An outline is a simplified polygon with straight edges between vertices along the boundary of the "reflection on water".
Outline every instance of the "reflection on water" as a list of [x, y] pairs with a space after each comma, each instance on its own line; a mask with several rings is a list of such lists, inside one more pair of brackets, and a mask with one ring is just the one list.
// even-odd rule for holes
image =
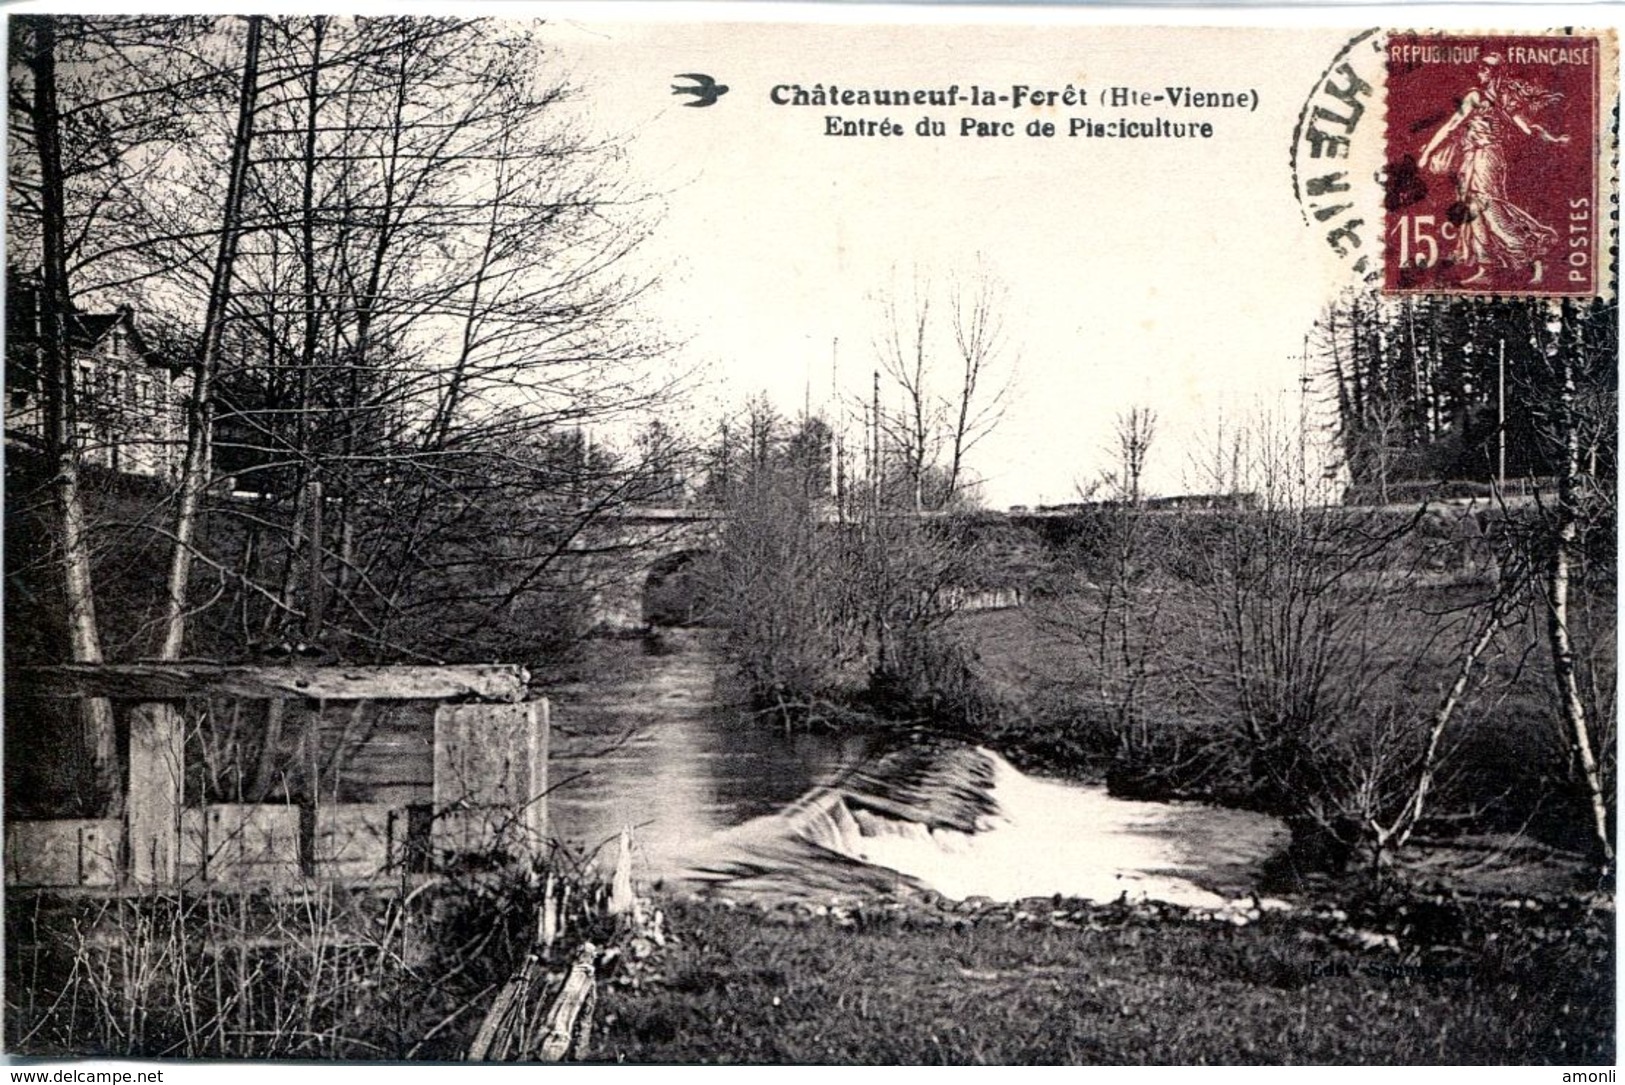
[[1260, 864], [1286, 844], [1286, 830], [1272, 817], [1187, 803], [1130, 802], [1109, 797], [1102, 788], [1025, 777], [993, 752], [934, 738], [888, 747], [859, 736], [791, 734], [750, 716], [727, 673], [714, 632], [670, 632], [659, 648], [632, 640], [599, 644], [591, 680], [554, 690], [551, 816], [555, 835], [591, 851], [633, 826], [639, 880], [709, 885], [734, 896], [823, 897], [925, 887], [955, 898], [981, 896], [1006, 900], [1055, 894], [1101, 901], [1152, 899], [1201, 908], [1217, 908], [1254, 886]]
[[584, 682], [548, 689], [553, 705], [549, 813], [554, 836], [590, 850], [614, 838], [624, 826], [634, 826], [636, 874], [645, 883], [670, 878], [684, 868], [684, 858], [717, 831], [778, 810], [814, 786], [829, 782], [866, 751], [865, 738], [787, 732], [749, 714], [717, 648], [721, 634], [708, 630], [670, 630], [657, 645], [636, 640], [594, 643], [592, 676]]

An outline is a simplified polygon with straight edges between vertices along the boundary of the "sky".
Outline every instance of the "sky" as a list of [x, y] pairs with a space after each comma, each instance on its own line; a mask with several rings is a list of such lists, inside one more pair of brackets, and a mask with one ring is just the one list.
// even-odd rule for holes
[[[1147, 489], [1169, 495], [1201, 488], [1192, 470], [1223, 416], [1233, 421], [1263, 406], [1297, 417], [1305, 336], [1328, 300], [1348, 279], [1294, 200], [1288, 152], [1301, 108], [1351, 29], [1217, 29], [948, 24], [937, 10], [927, 24], [789, 23], [602, 22], [569, 16], [547, 26], [590, 124], [617, 137], [632, 177], [657, 195], [656, 228], [637, 258], [663, 279], [647, 305], [680, 342], [673, 361], [705, 373], [684, 421], [702, 427], [714, 413], [763, 391], [786, 413], [866, 396], [884, 328], [881, 299], [928, 282], [943, 310], [948, 285], [981, 262], [1006, 290], [1004, 370], [1013, 376], [1005, 418], [971, 457], [989, 507], [1067, 502], [1110, 466], [1114, 418], [1138, 405], [1158, 412], [1158, 434], [1146, 472]], [[1085, 88], [1091, 96], [1085, 108], [799, 107], [772, 103], [775, 85], [870, 87]], [[1035, 138], [1019, 134], [1028, 120], [1071, 118], [1210, 121], [1216, 134], [1203, 141]], [[1255, 109], [1108, 108], [1096, 105], [1108, 86], [1256, 91]], [[689, 72], [707, 73], [730, 88], [712, 107], [688, 107], [670, 88]], [[901, 122], [905, 138], [826, 136], [828, 116]], [[1016, 137], [959, 137], [962, 118], [1018, 122]], [[926, 116], [947, 122], [948, 136], [920, 139], [912, 130]]]

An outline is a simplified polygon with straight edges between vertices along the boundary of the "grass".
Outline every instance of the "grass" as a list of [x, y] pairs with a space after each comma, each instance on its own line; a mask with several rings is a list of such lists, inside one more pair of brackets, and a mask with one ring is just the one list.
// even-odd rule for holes
[[689, 902], [672, 907], [671, 921], [679, 941], [662, 960], [663, 974], [635, 989], [606, 990], [596, 1058], [642, 1063], [1024, 1064], [1612, 1064], [1614, 1053], [1612, 914], [1565, 915], [1538, 924], [1486, 910], [1453, 945], [1370, 950], [1337, 945], [1320, 922], [1270, 917], [1248, 926], [1149, 919], [1113, 908], [1077, 910], [1059, 927], [1044, 912], [1023, 923], [1004, 910], [976, 921], [954, 913], [913, 912], [855, 925], [844, 919]]

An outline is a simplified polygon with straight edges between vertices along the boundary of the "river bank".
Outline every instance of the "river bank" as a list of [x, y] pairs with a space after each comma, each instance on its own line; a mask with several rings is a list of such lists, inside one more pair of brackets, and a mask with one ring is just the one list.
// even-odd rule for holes
[[[1517, 833], [1481, 833], [1417, 840], [1380, 870], [1303, 870], [1283, 857], [1224, 907], [1191, 908], [1154, 900], [1106, 903], [1056, 895], [1010, 901], [960, 900], [911, 887], [862, 896], [786, 901], [666, 896], [671, 943], [605, 991], [596, 1059], [633, 1062], [1260, 1064], [1598, 1064], [1614, 1060], [1615, 946], [1613, 902], [1579, 855]], [[1008, 731], [1010, 758], [1057, 778], [1100, 780], [1099, 760], [1032, 745]], [[983, 636], [984, 664], [1017, 654]]]
[[595, 1059], [649, 1063], [1026, 1064], [1611, 1064], [1615, 1056], [1612, 900], [1579, 898], [1483, 900], [1389, 896], [1213, 916], [1168, 905], [1097, 905], [1058, 897], [999, 904], [926, 898], [861, 904], [752, 906], [690, 899], [666, 903], [671, 942], [636, 974], [604, 990]]

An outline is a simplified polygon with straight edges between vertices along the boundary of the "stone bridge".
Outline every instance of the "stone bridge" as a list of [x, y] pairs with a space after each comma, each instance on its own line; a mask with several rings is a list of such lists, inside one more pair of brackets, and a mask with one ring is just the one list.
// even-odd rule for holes
[[[713, 553], [729, 520], [724, 510], [686, 507], [626, 507], [598, 516], [577, 538], [570, 551], [581, 559], [582, 580], [592, 594], [591, 624], [599, 630], [630, 630], [656, 623], [675, 624], [694, 619], [694, 584], [681, 576], [697, 559]], [[964, 590], [955, 601], [962, 610], [995, 609], [1020, 605], [1019, 595], [1013, 590]], [[833, 526], [840, 520], [833, 506], [820, 510], [820, 522]], [[1010, 519], [1001, 513], [979, 514], [989, 524], [1007, 524]]]
[[[633, 629], [658, 621], [681, 621], [686, 589], [679, 576], [694, 560], [715, 550], [729, 519], [723, 510], [686, 507], [627, 507], [601, 515], [576, 539], [571, 551], [582, 558], [583, 583], [593, 592], [593, 623], [601, 629]], [[958, 520], [959, 538], [990, 544], [994, 555], [1014, 547], [1039, 553], [1063, 551], [1080, 535], [1100, 531], [1099, 513], [1105, 506], [1076, 505], [1032, 510], [1024, 508], [955, 514], [917, 513], [927, 519], [950, 515]], [[1159, 517], [1200, 517], [1250, 508], [1255, 502], [1251, 494], [1196, 496], [1158, 499], [1147, 511]], [[998, 609], [1023, 604], [1016, 589], [983, 586], [965, 589], [956, 601], [963, 610]], [[1437, 517], [1471, 516], [1471, 507], [1461, 508], [1456, 501], [1436, 504]], [[821, 521], [834, 525], [838, 519], [833, 506], [822, 510]], [[1408, 516], [1415, 508], [1394, 506], [1390, 512]]]
[[585, 560], [586, 578], [592, 592], [593, 625], [606, 631], [639, 628], [656, 618], [672, 619], [684, 616], [670, 612], [675, 603], [660, 591], [698, 558], [714, 550], [727, 519], [724, 511], [701, 508], [627, 507], [598, 516], [576, 539], [571, 551]]

